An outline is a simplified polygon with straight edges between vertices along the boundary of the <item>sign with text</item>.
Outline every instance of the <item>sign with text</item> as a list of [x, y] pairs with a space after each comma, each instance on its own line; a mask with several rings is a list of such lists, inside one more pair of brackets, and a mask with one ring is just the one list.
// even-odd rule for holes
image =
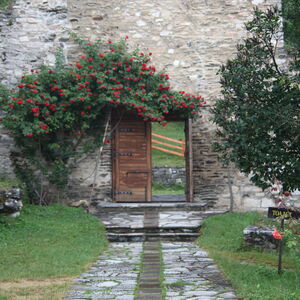
[[300, 211], [298, 211], [282, 208], [273, 207], [269, 207], [268, 210], [268, 218], [278, 218], [278, 217], [286, 219], [294, 218], [295, 219], [299, 219], [300, 217]]

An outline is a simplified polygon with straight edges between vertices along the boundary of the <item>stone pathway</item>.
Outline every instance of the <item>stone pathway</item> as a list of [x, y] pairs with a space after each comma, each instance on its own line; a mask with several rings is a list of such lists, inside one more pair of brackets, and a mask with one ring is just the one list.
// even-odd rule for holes
[[[119, 242], [111, 243], [111, 247], [104, 253], [94, 265], [77, 280], [65, 299], [91, 299], [142, 300], [180, 300], [191, 299], [208, 300], [237, 299], [230, 285], [224, 278], [206, 252], [197, 247], [195, 243], [186, 241], [193, 237], [197, 237], [201, 224], [207, 216], [222, 212], [210, 210], [200, 211], [191, 205], [175, 204], [172, 208], [168, 205], [156, 204], [144, 205], [144, 209], [140, 206], [135, 209], [135, 203], [122, 207], [102, 207], [98, 215], [105, 225], [111, 241], [121, 241]], [[129, 239], [136, 242], [121, 242]]]
[[190, 299], [237, 299], [230, 285], [224, 278], [214, 263], [212, 259], [208, 258], [208, 254], [193, 243], [187, 242], [175, 242], [171, 243], [163, 242], [162, 247], [164, 266], [164, 284], [166, 291], [166, 295], [165, 299], [179, 300]]
[[112, 243], [110, 248], [105, 253], [100, 256], [98, 261], [94, 264], [90, 270], [82, 274], [79, 279], [76, 280], [74, 286], [65, 299], [106, 299], [129, 300], [133, 300], [140, 267], [140, 259], [143, 247], [142, 243]]
[[[91, 299], [142, 300], [184, 300], [188, 299], [201, 300], [210, 300], [237, 299], [231, 287], [214, 264], [213, 260], [209, 258], [207, 253], [191, 242], [164, 242], [152, 241], [144, 243], [144, 250], [143, 243], [112, 243], [111, 247], [103, 254], [90, 270], [84, 273], [76, 281], [72, 289], [64, 299]], [[162, 250], [163, 265], [160, 267], [160, 246]], [[160, 272], [163, 271], [163, 282], [160, 282]], [[144, 261], [139, 261], [142, 255]]]

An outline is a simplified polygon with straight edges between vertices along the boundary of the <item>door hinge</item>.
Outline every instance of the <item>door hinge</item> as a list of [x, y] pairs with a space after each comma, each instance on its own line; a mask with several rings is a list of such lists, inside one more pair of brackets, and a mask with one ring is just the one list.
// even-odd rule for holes
[[113, 192], [117, 195], [132, 195], [132, 192], [120, 191], [118, 192]]
[[119, 127], [118, 132], [132, 132], [135, 131], [131, 128], [120, 128]]
[[125, 153], [115, 152], [114, 155], [117, 156], [132, 156], [132, 153], [131, 152], [127, 153]]

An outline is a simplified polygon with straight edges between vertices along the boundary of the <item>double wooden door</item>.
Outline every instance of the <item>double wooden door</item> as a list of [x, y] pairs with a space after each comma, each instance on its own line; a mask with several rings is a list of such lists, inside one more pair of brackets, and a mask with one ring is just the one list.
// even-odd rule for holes
[[151, 201], [152, 168], [151, 159], [151, 123], [145, 122], [133, 114], [126, 112], [116, 112], [112, 118], [113, 133], [114, 133], [112, 152], [113, 160], [113, 199], [117, 202], [144, 202]]

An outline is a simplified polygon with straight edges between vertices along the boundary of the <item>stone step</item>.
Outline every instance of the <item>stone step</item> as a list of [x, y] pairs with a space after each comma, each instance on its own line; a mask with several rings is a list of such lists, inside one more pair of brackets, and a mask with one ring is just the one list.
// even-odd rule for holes
[[176, 211], [180, 210], [191, 211], [206, 211], [210, 207], [205, 203], [200, 203], [178, 202], [174, 203], [162, 202], [137, 203], [103, 203], [95, 202], [95, 199], [93, 199], [94, 206], [92, 209], [94, 215], [100, 214], [104, 212], [129, 212], [133, 211], [136, 212], [159, 211]]
[[203, 221], [208, 216], [227, 212], [223, 210], [208, 210], [204, 211], [194, 210], [169, 210], [157, 211], [149, 209], [144, 212], [131, 208], [131, 211], [110, 212], [102, 212], [97, 215], [106, 228], [108, 239], [112, 242], [139, 242], [147, 240], [155, 240], [155, 239], [167, 241], [191, 241], [196, 239]]
[[123, 227], [106, 227], [106, 231], [110, 233], [118, 234], [135, 233], [147, 233], [151, 234], [158, 233], [178, 233], [176, 234], [185, 233], [195, 233], [199, 232], [201, 226], [185, 227], [156, 227], [152, 226], [154, 227], [135, 228]]
[[191, 241], [195, 240], [198, 236], [198, 233], [165, 233], [167, 232], [161, 233], [145, 233], [141, 232], [137, 233], [123, 233], [119, 234], [108, 232], [107, 237], [110, 242], [132, 242], [155, 241], [159, 240], [168, 241]]

